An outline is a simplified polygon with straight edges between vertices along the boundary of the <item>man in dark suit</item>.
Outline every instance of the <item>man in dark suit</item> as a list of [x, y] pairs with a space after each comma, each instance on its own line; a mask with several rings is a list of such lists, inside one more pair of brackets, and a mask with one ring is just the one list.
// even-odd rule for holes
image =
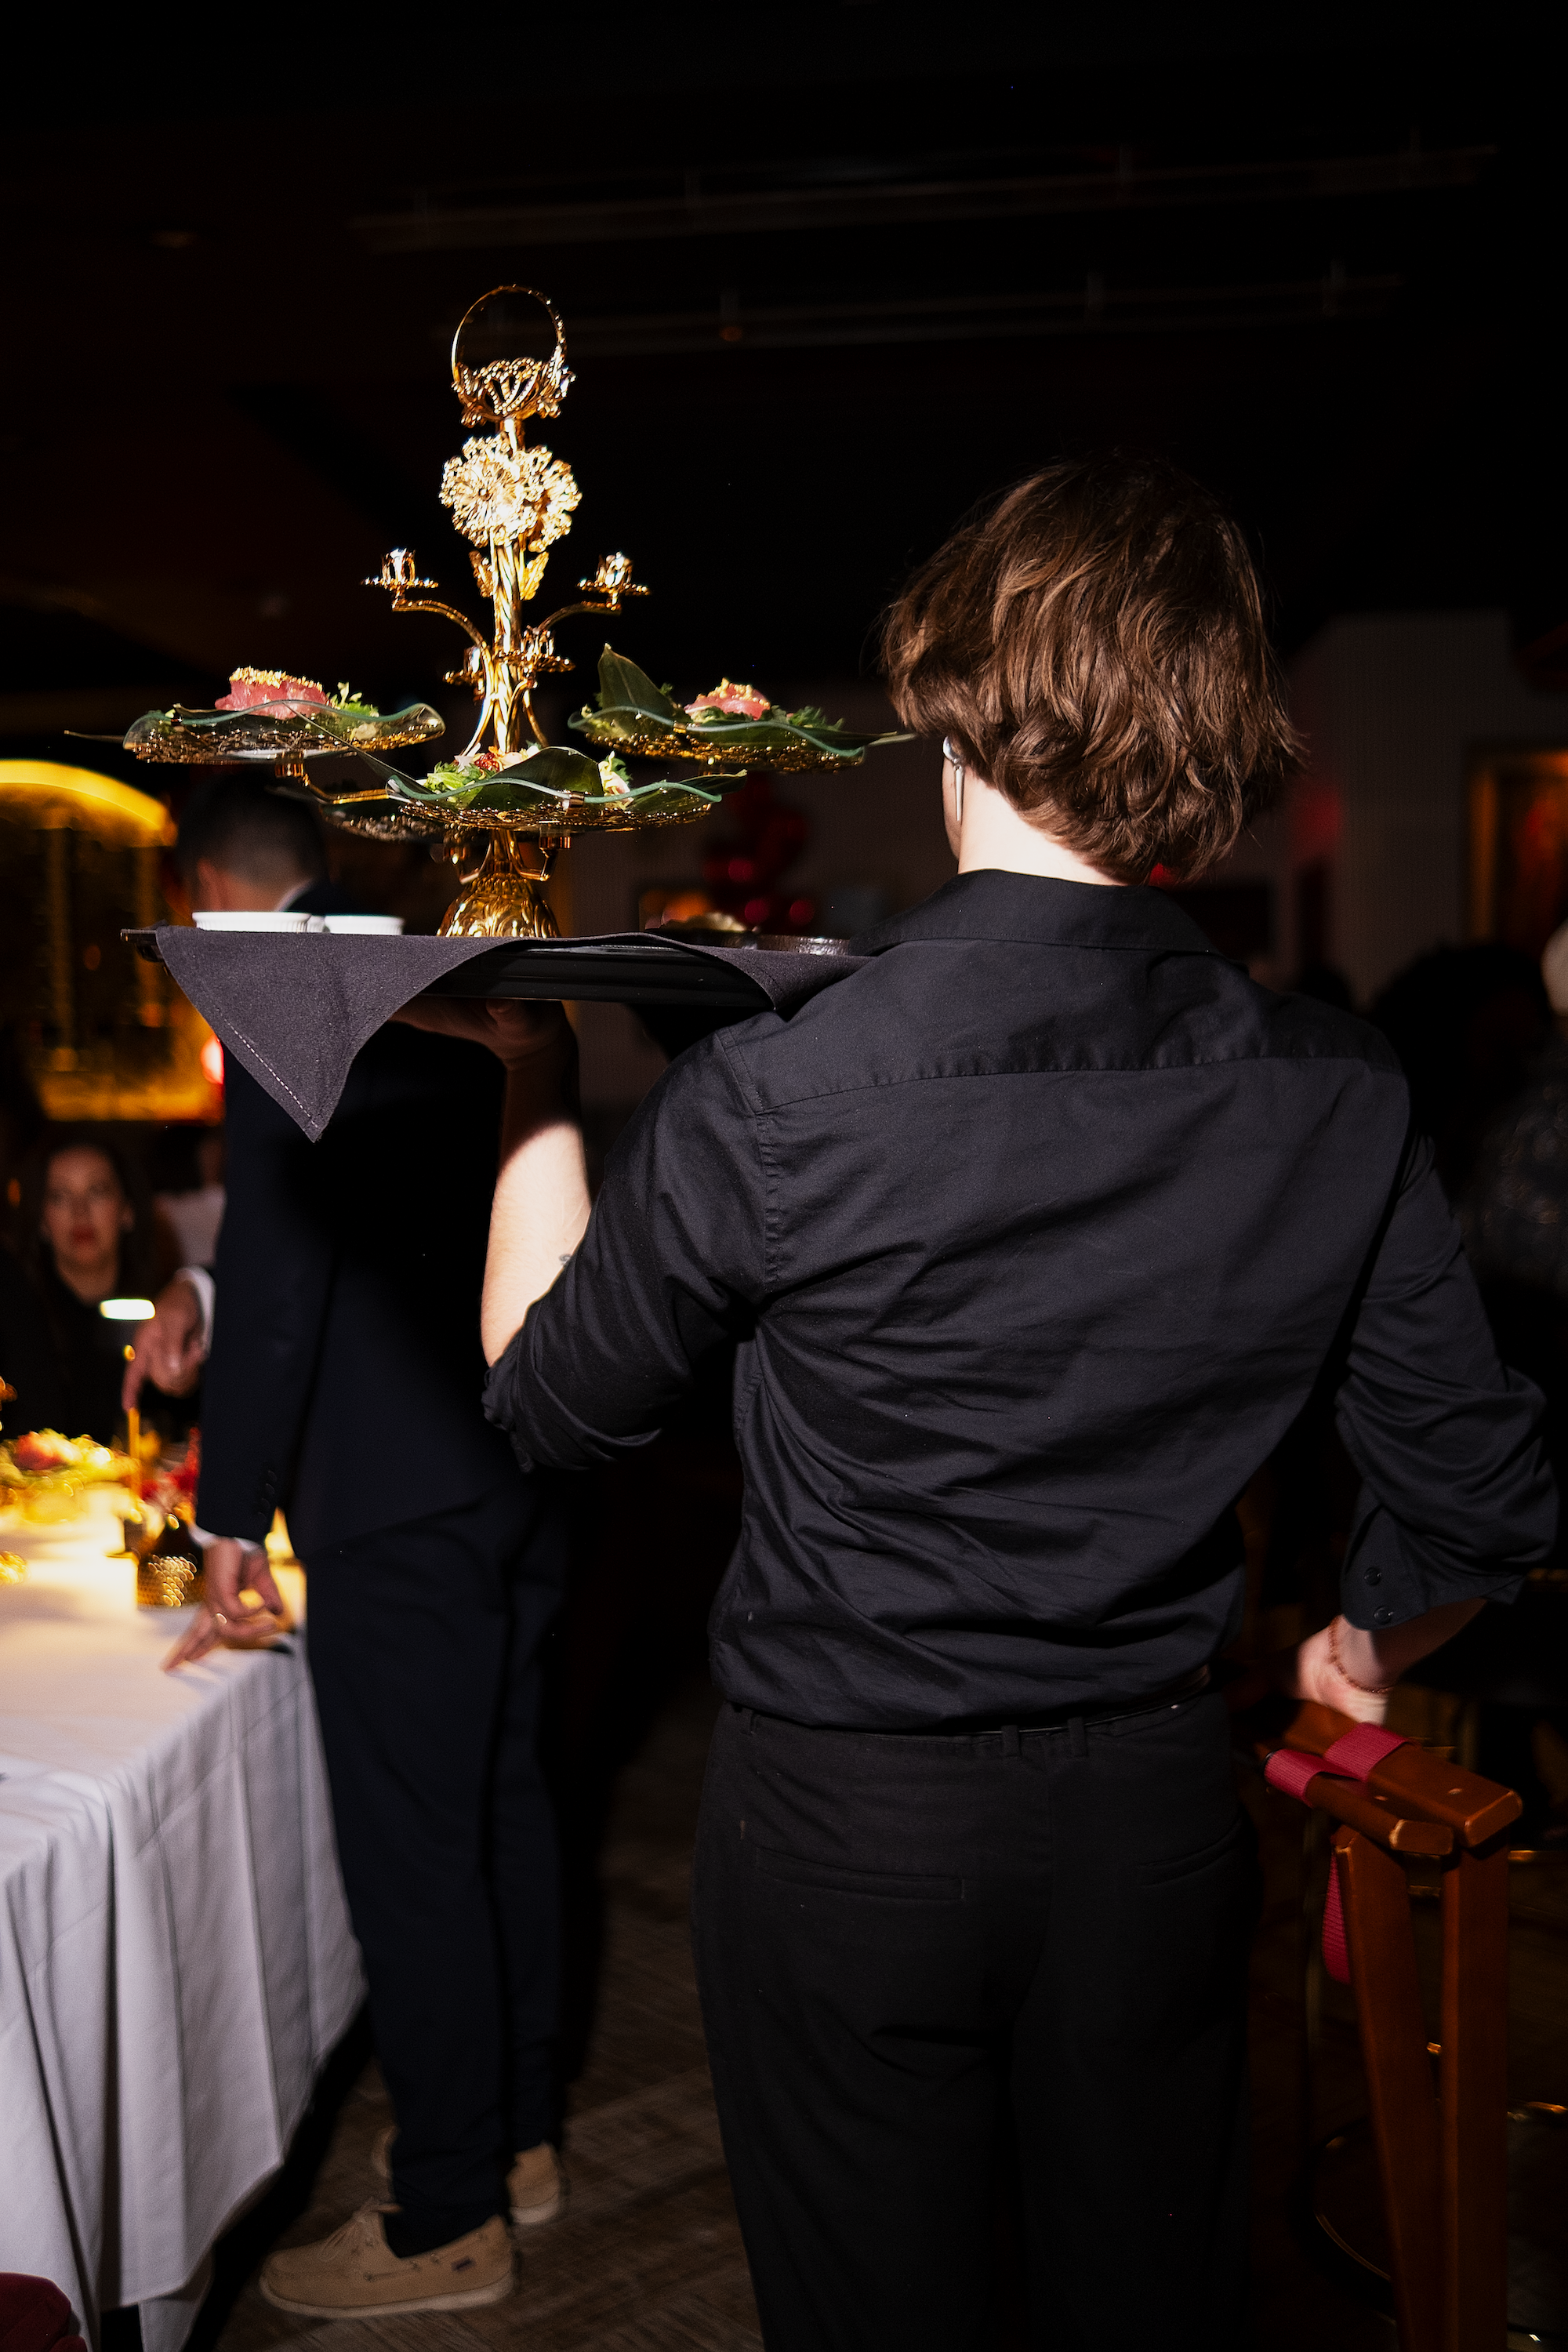
[[[209, 1601], [176, 1654], [195, 1658], [245, 1618], [241, 1589], [278, 1603], [261, 1546], [279, 1507], [310, 1578], [309, 1646], [351, 1915], [364, 1955], [377, 2046], [397, 2119], [389, 2158], [395, 2208], [366, 2207], [345, 2233], [270, 2259], [262, 2290], [283, 2309], [341, 2316], [500, 2300], [512, 2283], [506, 2207], [519, 2223], [551, 2219], [560, 2207], [554, 2046], [558, 1971], [555, 1834], [536, 1756], [541, 1646], [560, 1597], [564, 1533], [552, 1486], [520, 1473], [504, 1437], [482, 1418], [479, 1307], [502, 1087], [496, 1062], [482, 1049], [394, 1025], [362, 1049], [327, 1134], [312, 1146], [231, 1056], [226, 1074], [228, 1194], [211, 1297], [190, 1274], [170, 1286], [129, 1377], [188, 1378], [207, 1339], [199, 1499]], [[195, 906], [338, 911], [308, 813], [248, 784], [224, 779], [200, 793], [182, 822], [178, 853]]]

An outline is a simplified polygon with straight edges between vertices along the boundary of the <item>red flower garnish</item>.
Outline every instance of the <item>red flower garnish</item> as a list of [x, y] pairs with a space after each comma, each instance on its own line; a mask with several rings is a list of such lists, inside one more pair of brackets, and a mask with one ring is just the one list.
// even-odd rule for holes
[[79, 1449], [58, 1433], [47, 1431], [26, 1433], [17, 1437], [12, 1446], [12, 1455], [18, 1468], [34, 1475], [42, 1475], [56, 1469], [75, 1465], [80, 1459]]
[[162, 1467], [146, 1482], [142, 1497], [168, 1514], [189, 1510], [193, 1503], [199, 1477], [200, 1454], [199, 1430], [193, 1426], [183, 1458], [172, 1465]]
[[719, 710], [728, 715], [741, 716], [754, 721], [763, 718], [771, 707], [766, 698], [760, 696], [752, 686], [734, 683], [725, 677], [711, 693], [701, 695], [685, 708], [694, 719], [704, 709]]
[[320, 684], [288, 673], [246, 667], [232, 672], [229, 695], [218, 698], [215, 706], [219, 710], [241, 711], [262, 706], [286, 708], [290, 715], [305, 716], [313, 709], [327, 706], [329, 698]]

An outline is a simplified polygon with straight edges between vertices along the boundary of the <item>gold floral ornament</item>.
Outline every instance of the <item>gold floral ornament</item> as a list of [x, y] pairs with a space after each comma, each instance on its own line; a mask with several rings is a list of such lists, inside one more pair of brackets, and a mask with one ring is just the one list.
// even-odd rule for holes
[[632, 560], [624, 553], [616, 552], [602, 557], [594, 576], [578, 582], [579, 590], [587, 593], [643, 596], [650, 593], [647, 587], [634, 582]]
[[571, 469], [542, 445], [516, 447], [500, 436], [468, 439], [460, 457], [448, 461], [443, 472], [440, 500], [452, 509], [458, 528], [477, 545], [516, 537], [531, 551], [545, 550], [571, 530], [570, 516], [580, 502], [580, 491]]

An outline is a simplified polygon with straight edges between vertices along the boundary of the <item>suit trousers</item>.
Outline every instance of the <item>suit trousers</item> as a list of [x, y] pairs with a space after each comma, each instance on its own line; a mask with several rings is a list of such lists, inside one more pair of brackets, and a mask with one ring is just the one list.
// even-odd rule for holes
[[1207, 1692], [1180, 1704], [1047, 1728], [932, 1737], [807, 1728], [727, 1705], [717, 1726], [705, 1782], [693, 1885], [694, 1948], [720, 2119], [768, 2352], [960, 2352], [993, 2342], [997, 2153], [1015, 2146], [1032, 2343], [1059, 2352], [1227, 2350], [1241, 2340], [1247, 2294], [1245, 1951], [1258, 1901], [1255, 1840], [1235, 1793], [1224, 1703]]
[[514, 2152], [558, 2136], [559, 1887], [554, 1818], [538, 1758], [542, 1645], [559, 1602], [566, 1559], [563, 1513], [552, 1481], [515, 1475], [459, 1507], [314, 1551], [310, 1558], [308, 1643], [350, 1915], [364, 1958], [374, 2039], [398, 2126], [393, 2154], [398, 2252], [413, 2252], [450, 2241], [504, 2209], [504, 2174]]

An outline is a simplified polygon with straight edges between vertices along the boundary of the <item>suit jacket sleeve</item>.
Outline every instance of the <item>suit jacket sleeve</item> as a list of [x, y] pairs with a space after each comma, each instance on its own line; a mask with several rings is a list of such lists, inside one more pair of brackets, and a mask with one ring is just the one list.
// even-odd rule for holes
[[286, 1507], [331, 1297], [336, 1254], [330, 1227], [313, 1209], [318, 1177], [313, 1147], [231, 1055], [227, 1065], [228, 1191], [216, 1266], [217, 1297], [213, 1347], [205, 1375], [198, 1519], [211, 1533], [260, 1542], [269, 1529], [276, 1507]]

